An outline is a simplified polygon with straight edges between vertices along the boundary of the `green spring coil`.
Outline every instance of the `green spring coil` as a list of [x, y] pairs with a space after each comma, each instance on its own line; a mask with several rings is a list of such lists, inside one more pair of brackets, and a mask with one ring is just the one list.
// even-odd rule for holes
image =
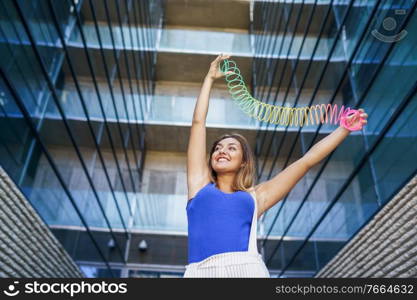
[[232, 98], [241, 109], [248, 115], [260, 121], [283, 126], [302, 126], [315, 125], [322, 123], [339, 124], [342, 118], [348, 114], [357, 111], [347, 107], [341, 106], [339, 111], [337, 104], [319, 104], [308, 107], [290, 107], [273, 105], [262, 102], [252, 97], [246, 86], [242, 75], [235, 61], [226, 59], [220, 63], [220, 71], [225, 74], [225, 80], [230, 94]]

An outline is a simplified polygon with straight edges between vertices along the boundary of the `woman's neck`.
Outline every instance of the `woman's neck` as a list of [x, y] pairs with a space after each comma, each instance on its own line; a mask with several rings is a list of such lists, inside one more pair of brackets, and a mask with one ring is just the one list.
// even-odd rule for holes
[[233, 187], [232, 189], [235, 178], [235, 174], [218, 174], [217, 177], [217, 182], [216, 184], [217, 188], [218, 188], [224, 192], [229, 193], [234, 192]]

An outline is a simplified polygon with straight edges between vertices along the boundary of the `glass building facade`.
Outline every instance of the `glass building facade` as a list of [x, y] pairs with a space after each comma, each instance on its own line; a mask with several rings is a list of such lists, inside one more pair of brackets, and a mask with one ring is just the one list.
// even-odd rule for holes
[[[81, 240], [78, 235], [61, 233], [59, 237], [74, 258], [99, 262], [105, 266], [103, 275], [118, 276], [109, 265], [110, 261], [124, 263], [127, 242], [129, 238], [129, 224], [133, 220], [145, 157], [145, 141], [144, 116], [149, 110], [153, 86], [152, 78], [156, 56], [155, 46], [158, 30], [161, 26], [162, 6], [158, 1], [147, 2], [143, 1], [69, 1], [1, 1], [1, 8], [1, 165], [18, 185], [48, 225], [80, 228], [87, 233]], [[107, 241], [112, 241], [115, 250], [110, 255]]]
[[[208, 0], [194, 6], [186, 1], [156, 1], [112, 0], [18, 1], [0, 1], [0, 163], [88, 277], [116, 277], [181, 276], [187, 255], [186, 188], [185, 154], [193, 110], [200, 86], [211, 60], [220, 52], [230, 53], [238, 65], [254, 97], [270, 104], [285, 106], [306, 106], [329, 103], [365, 109], [369, 116], [363, 131], [352, 133], [334, 152], [308, 172], [287, 196], [264, 215], [258, 228], [259, 248], [273, 277], [313, 276], [416, 174], [417, 122], [413, 117], [417, 111], [417, 25], [416, 0], [327, 0], [223, 1], [219, 6]], [[209, 140], [224, 132], [235, 131], [244, 134], [252, 144], [257, 158], [257, 181], [267, 180], [301, 157], [316, 143], [336, 128], [328, 124], [302, 127], [276, 126], [247, 117], [231, 100], [226, 88], [217, 82], [212, 91], [207, 126]], [[145, 240], [148, 246], [147, 255], [139, 249]]]
[[[416, 174], [417, 165], [413, 158], [417, 153], [416, 122], [412, 117], [417, 108], [416, 32], [417, 28], [416, 1], [312, 1], [273, 1], [255, 2], [253, 30], [255, 34], [254, 75], [255, 97], [273, 104], [295, 106], [307, 106], [329, 103], [364, 109], [369, 114], [368, 123], [362, 132], [352, 133], [330, 156], [314, 167], [280, 203], [267, 212], [264, 225], [266, 230], [263, 245], [266, 253], [265, 260], [270, 268], [280, 270], [278, 275], [285, 276], [296, 270], [308, 270], [313, 274], [322, 268], [359, 229]], [[257, 134], [257, 155], [267, 158], [261, 163], [258, 175], [266, 180], [299, 158], [299, 152], [304, 153], [330, 130], [328, 125], [307, 126], [295, 130], [284, 126], [273, 127], [272, 138], [267, 135], [268, 125], [262, 124]], [[273, 159], [270, 164], [266, 159]]]

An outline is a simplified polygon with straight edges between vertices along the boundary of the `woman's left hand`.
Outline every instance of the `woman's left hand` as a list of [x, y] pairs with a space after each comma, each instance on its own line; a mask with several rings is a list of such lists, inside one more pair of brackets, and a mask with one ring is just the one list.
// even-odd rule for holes
[[346, 118], [346, 123], [349, 127], [353, 128], [358, 127], [361, 128], [357, 130], [361, 130], [363, 126], [367, 124], [367, 119], [368, 115], [363, 111], [365, 110], [361, 108], [357, 110], [361, 113], [359, 115], [355, 114], [350, 116]]

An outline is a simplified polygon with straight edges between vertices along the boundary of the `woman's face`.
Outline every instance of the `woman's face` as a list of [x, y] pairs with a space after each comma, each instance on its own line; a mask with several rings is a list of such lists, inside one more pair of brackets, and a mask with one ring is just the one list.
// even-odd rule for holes
[[234, 138], [225, 138], [217, 143], [215, 147], [214, 151], [211, 156], [211, 165], [214, 170], [217, 174], [221, 173], [230, 172], [237, 172], [242, 166], [243, 155], [243, 151], [239, 141]]

